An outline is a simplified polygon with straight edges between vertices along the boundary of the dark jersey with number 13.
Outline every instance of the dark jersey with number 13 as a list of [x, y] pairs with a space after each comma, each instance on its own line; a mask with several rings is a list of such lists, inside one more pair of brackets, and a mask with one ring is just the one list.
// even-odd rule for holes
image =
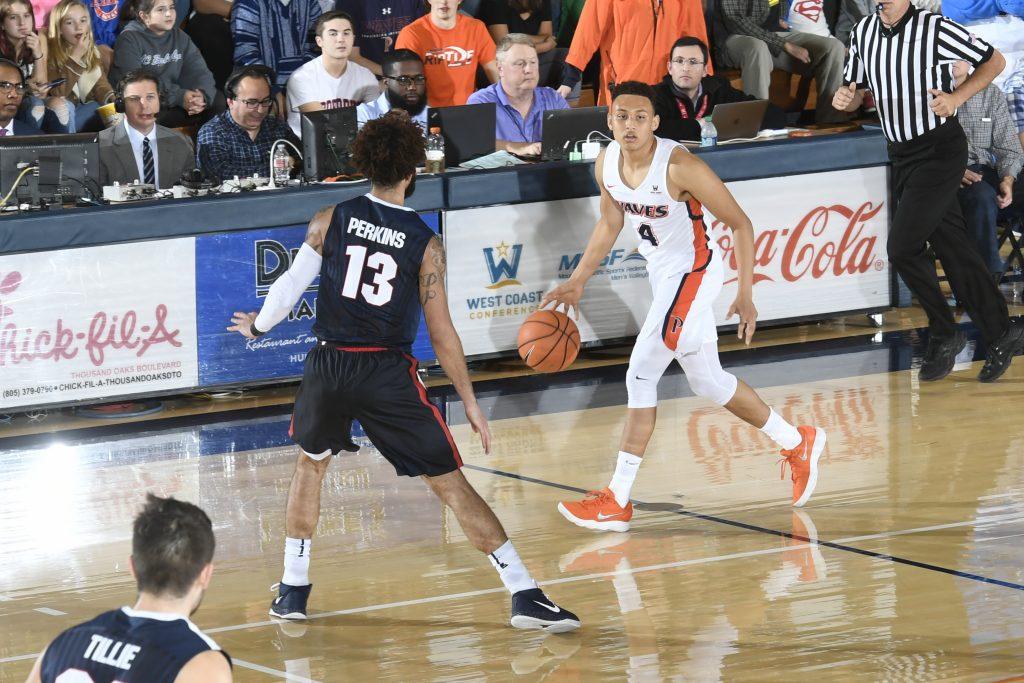
[[412, 209], [388, 203], [368, 194], [341, 203], [336, 206], [323, 242], [316, 316], [313, 331], [318, 338], [343, 345], [380, 346], [410, 351], [418, 329], [422, 310], [419, 300], [419, 272], [427, 245], [435, 234]]

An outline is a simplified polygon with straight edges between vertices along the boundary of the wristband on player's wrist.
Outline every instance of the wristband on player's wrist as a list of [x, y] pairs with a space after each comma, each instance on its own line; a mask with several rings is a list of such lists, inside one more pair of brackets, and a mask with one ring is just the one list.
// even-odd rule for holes
[[259, 337], [267, 333], [259, 330], [256, 326], [254, 322], [250, 325], [250, 333], [255, 337]]

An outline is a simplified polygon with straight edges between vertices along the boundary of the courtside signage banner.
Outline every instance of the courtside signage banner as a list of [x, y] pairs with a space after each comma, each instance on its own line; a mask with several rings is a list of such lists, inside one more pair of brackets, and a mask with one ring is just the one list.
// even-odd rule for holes
[[199, 358], [199, 380], [203, 387], [258, 380], [300, 376], [305, 355], [316, 341], [310, 330], [314, 319], [318, 278], [308, 289], [288, 316], [268, 334], [254, 340], [245, 339], [239, 333], [226, 331], [234, 311], [259, 311], [272, 283], [287, 270], [302, 244], [306, 233], [305, 224], [267, 229], [197, 236], [196, 241], [196, 297]]
[[[889, 223], [886, 167], [860, 169], [735, 182], [727, 184], [755, 225], [755, 302], [762, 322], [889, 306], [890, 275], [885, 246]], [[514, 350], [519, 326], [538, 306], [544, 292], [568, 278], [576, 267], [598, 217], [599, 197], [452, 211], [445, 214], [449, 308], [468, 355]], [[588, 285], [581, 306], [580, 331], [583, 342], [632, 336], [637, 333], [652, 299], [644, 259], [637, 251], [638, 236], [624, 230]], [[706, 211], [705, 218], [712, 242], [725, 262], [725, 286], [714, 307], [719, 325], [738, 322], [724, 317], [737, 291], [732, 232]]]
[[[285, 320], [267, 334], [255, 340], [245, 339], [236, 332], [226, 332], [234, 311], [259, 311], [271, 286], [290, 266], [305, 238], [307, 225], [297, 225], [200, 236], [196, 238], [196, 298], [200, 386], [212, 386], [301, 376], [306, 354], [316, 341], [311, 331], [315, 316], [319, 278], [315, 279]], [[423, 320], [413, 350], [414, 355], [421, 359], [434, 359]], [[438, 217], [437, 212], [420, 214], [429, 227], [437, 231]]]
[[[597, 218], [599, 197], [450, 211], [446, 213], [444, 234], [448, 263], [447, 275], [449, 309], [468, 356], [515, 349], [518, 330], [525, 318], [538, 309], [544, 292], [570, 275], [578, 263]], [[602, 266], [587, 285], [578, 322], [582, 342], [636, 336], [651, 299], [644, 258], [637, 253], [637, 238], [623, 230]]]
[[6, 408], [121, 396], [193, 387], [197, 381], [194, 237], [148, 242], [4, 256], [0, 256], [0, 408]]

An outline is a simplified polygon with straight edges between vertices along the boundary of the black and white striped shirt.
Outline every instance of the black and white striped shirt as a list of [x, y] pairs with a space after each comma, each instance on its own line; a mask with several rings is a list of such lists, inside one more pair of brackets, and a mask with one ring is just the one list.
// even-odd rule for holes
[[873, 93], [885, 136], [892, 142], [907, 142], [943, 124], [945, 119], [935, 115], [929, 107], [932, 97], [928, 91], [934, 89], [949, 93], [953, 91], [953, 64], [963, 59], [976, 67], [989, 59], [994, 51], [993, 47], [946, 17], [910, 6], [904, 16], [892, 29], [885, 29], [878, 13], [865, 18], [854, 27], [844, 71], [844, 84], [856, 82], [859, 88], [867, 88]]

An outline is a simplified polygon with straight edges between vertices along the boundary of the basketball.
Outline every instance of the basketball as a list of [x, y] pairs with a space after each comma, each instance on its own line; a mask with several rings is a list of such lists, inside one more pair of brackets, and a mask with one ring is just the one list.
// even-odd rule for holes
[[562, 371], [574, 362], [579, 351], [580, 337], [578, 329], [574, 321], [565, 314], [554, 310], [538, 310], [524, 321], [518, 333], [518, 352], [529, 367], [538, 372], [545, 373]]

